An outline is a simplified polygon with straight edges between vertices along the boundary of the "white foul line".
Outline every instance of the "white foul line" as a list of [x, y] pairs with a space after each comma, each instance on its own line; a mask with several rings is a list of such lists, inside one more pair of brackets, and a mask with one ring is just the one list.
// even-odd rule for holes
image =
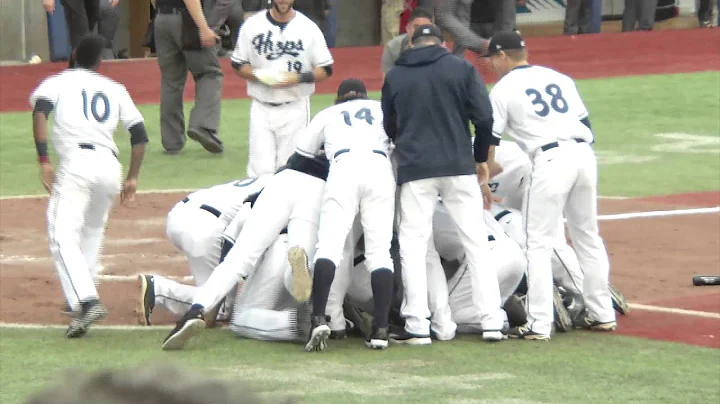
[[[93, 325], [91, 329], [98, 330], [109, 330], [132, 331], [139, 331], [168, 330], [174, 327], [169, 325], [157, 326], [127, 325]], [[12, 323], [0, 322], [0, 328], [13, 329], [66, 329], [68, 325], [56, 324], [34, 324]]]
[[690, 215], [714, 213], [720, 212], [720, 206], [716, 207], [672, 210], [626, 213], [606, 215], [599, 215], [597, 219], [600, 221], [604, 221], [621, 220], [639, 218], [662, 217], [685, 215]]
[[632, 309], [653, 312], [667, 313], [674, 314], [707, 318], [720, 319], [720, 313], [707, 312], [701, 311], [688, 310], [676, 308], [671, 308], [659, 306], [646, 305], [634, 303], [630, 303], [629, 306]]

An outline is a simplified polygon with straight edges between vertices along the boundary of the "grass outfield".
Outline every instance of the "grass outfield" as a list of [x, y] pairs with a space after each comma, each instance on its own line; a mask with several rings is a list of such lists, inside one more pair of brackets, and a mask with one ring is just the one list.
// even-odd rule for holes
[[[579, 87], [589, 110], [596, 139], [596, 148], [601, 164], [599, 189], [602, 195], [639, 196], [713, 190], [720, 189], [720, 124], [717, 113], [720, 108], [720, 72], [618, 78], [579, 81]], [[178, 156], [165, 156], [159, 139], [159, 114], [157, 105], [145, 105], [140, 107], [145, 117], [151, 140], [141, 176], [140, 189], [168, 189], [201, 188], [245, 176], [249, 100], [225, 100], [223, 104], [221, 136], [226, 146], [225, 155], [217, 156], [207, 153], [195, 142], [189, 141], [184, 151]], [[39, 181], [29, 113], [0, 113], [0, 196], [31, 194], [42, 194], [43, 190]], [[122, 129], [115, 137], [121, 151], [121, 160], [125, 165], [129, 161], [127, 136]], [[333, 102], [331, 95], [319, 95], [312, 98], [312, 111], [316, 113]]]
[[320, 354], [305, 353], [300, 345], [240, 340], [227, 331], [209, 330], [189, 343], [184, 351], [164, 352], [159, 347], [168, 330], [128, 331], [93, 330], [82, 340], [66, 340], [62, 330], [22, 330], [2, 329], [0, 343], [0, 403], [16, 403], [69, 368], [90, 370], [95, 368], [133, 366], [137, 364], [169, 361], [192, 369], [203, 375], [234, 380], [246, 380], [264, 391], [301, 397], [303, 403], [331, 402], [342, 403], [392, 402], [401, 403], [693, 403], [720, 401], [720, 351], [671, 343], [652, 342], [641, 339], [577, 331], [557, 336], [550, 342], [507, 341], [496, 344], [478, 342], [477, 338], [463, 337], [451, 342], [436, 343], [429, 347], [392, 347], [386, 351], [371, 351], [364, 348], [361, 340], [330, 341], [330, 349]]

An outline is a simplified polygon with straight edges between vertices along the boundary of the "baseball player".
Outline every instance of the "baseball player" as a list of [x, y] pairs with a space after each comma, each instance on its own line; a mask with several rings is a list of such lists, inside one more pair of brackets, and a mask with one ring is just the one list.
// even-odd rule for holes
[[492, 90], [490, 97], [493, 107], [493, 133], [500, 135], [506, 132], [531, 159], [532, 165], [522, 211], [525, 228], [528, 291], [527, 296], [528, 324], [512, 328], [509, 335], [522, 339], [549, 340], [553, 319], [553, 288], [551, 262], [552, 248], [563, 212], [567, 215], [569, 234], [584, 272], [583, 291], [588, 311], [586, 327], [594, 330], [611, 331], [616, 329], [615, 315], [608, 286], [609, 270], [608, 256], [597, 226], [597, 160], [592, 147], [593, 137], [587, 111], [572, 79], [551, 69], [529, 65], [524, 41], [515, 31], [504, 31], [493, 36], [488, 47], [493, 67], [501, 78]]
[[[90, 326], [106, 317], [108, 309], [100, 303], [94, 279], [98, 270], [98, 257], [102, 244], [106, 221], [115, 197], [120, 193], [122, 202], [133, 201], [140, 169], [148, 139], [143, 118], [124, 86], [98, 73], [105, 40], [97, 35], [83, 37], [74, 53], [75, 67], [44, 79], [30, 96], [30, 104], [33, 109], [33, 133], [40, 164], [41, 180], [50, 196], [47, 212], [49, 246], [67, 303], [76, 314], [65, 335], [69, 338], [84, 336]], [[129, 133], [132, 147], [130, 165], [125, 183], [121, 185], [122, 167], [117, 158], [118, 150], [113, 138], [120, 121]], [[47, 118], [54, 110], [53, 145], [58, 157], [58, 165], [56, 174], [49, 160], [47, 146]]]
[[[245, 219], [249, 213], [250, 204], [243, 206], [245, 199], [262, 189], [270, 176], [263, 176], [258, 178], [251, 178], [229, 182], [191, 193], [171, 209], [167, 217], [166, 234], [171, 243], [187, 256], [190, 269], [196, 286], [183, 284], [158, 275], [142, 274], [138, 276], [140, 295], [136, 312], [140, 324], [151, 325], [150, 318], [153, 308], [157, 305], [164, 306], [174, 314], [181, 315], [189, 309], [197, 287], [203, 285], [220, 262], [223, 242], [223, 233], [231, 222]], [[226, 307], [232, 307], [231, 300], [227, 302]]]
[[309, 18], [293, 9], [294, 0], [270, 0], [271, 6], [266, 13], [258, 13], [247, 19], [241, 28], [235, 50], [231, 57], [232, 66], [238, 75], [247, 81], [248, 96], [252, 99], [250, 110], [249, 149], [247, 175], [251, 177], [273, 173], [285, 163], [295, 150], [297, 132], [307, 125], [310, 119], [309, 97], [315, 92], [315, 82], [323, 81], [332, 75], [333, 58], [329, 51], [322, 32]]
[[302, 260], [306, 265], [294, 265], [293, 270], [288, 269], [285, 277], [286, 287], [298, 302], [306, 302], [310, 296], [312, 279], [306, 264], [308, 256], [312, 257], [317, 239], [317, 228], [319, 220], [321, 203], [328, 171], [328, 161], [323, 158], [310, 159], [295, 153], [288, 161], [287, 168], [283, 169], [269, 179], [254, 203], [251, 213], [245, 222], [234, 244], [223, 261], [212, 273], [207, 282], [198, 289], [190, 309], [179, 321], [163, 343], [163, 349], [168, 350], [182, 349], [186, 341], [195, 335], [204, 328], [206, 315], [213, 312], [221, 301], [235, 286], [241, 279], [245, 279], [254, 272], [258, 262], [283, 229], [287, 227], [289, 248], [288, 253], [288, 261]]
[[[305, 349], [314, 352], [325, 343], [331, 332], [326, 320], [326, 307], [336, 267], [342, 262], [345, 242], [351, 231], [355, 217], [359, 213], [364, 236], [365, 252], [368, 267], [372, 272], [372, 285], [374, 300], [374, 322], [371, 334], [366, 341], [367, 346], [374, 349], [386, 349], [388, 341], [388, 318], [392, 296], [394, 276], [390, 248], [392, 238], [395, 203], [395, 179], [392, 166], [388, 158], [390, 142], [383, 127], [383, 118], [380, 102], [368, 99], [365, 84], [358, 79], [346, 79], [339, 86], [335, 104], [317, 114], [299, 137], [297, 152], [308, 157], [315, 156], [323, 147], [330, 166], [325, 194], [323, 198], [318, 235], [318, 248], [315, 256], [312, 295], [313, 310], [311, 335]], [[297, 264], [306, 265], [302, 260], [291, 261], [291, 265]]]

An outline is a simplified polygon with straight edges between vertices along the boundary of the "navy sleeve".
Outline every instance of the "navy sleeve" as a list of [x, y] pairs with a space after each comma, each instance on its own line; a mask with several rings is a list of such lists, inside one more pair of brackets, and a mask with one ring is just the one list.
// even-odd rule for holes
[[390, 84], [389, 77], [386, 76], [381, 93], [381, 106], [383, 114], [383, 120], [384, 128], [388, 137], [392, 140], [394, 140], [396, 136], [398, 128], [397, 127], [397, 115], [394, 106], [393, 93]]
[[467, 63], [468, 71], [468, 115], [475, 128], [476, 144], [480, 141], [488, 145], [493, 144], [498, 146], [499, 140], [492, 133], [493, 121], [492, 108], [486, 86], [474, 66]]

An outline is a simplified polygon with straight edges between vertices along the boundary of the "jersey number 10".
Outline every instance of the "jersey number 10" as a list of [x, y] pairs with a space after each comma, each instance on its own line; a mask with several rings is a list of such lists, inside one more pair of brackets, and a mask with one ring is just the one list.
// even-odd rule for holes
[[542, 94], [536, 89], [528, 89], [525, 91], [528, 96], [533, 97], [532, 102], [533, 106], [540, 106], [540, 110], [535, 109], [535, 113], [540, 117], [544, 117], [548, 115], [551, 109], [559, 113], [566, 113], [568, 110], [568, 105], [562, 94], [560, 87], [556, 84], [550, 84], [545, 87], [545, 93], [551, 97], [549, 105], [543, 98]]
[[[108, 97], [102, 92], [96, 92], [92, 97], [89, 102], [90, 110], [92, 116], [96, 121], [100, 123], [104, 123], [109, 118], [110, 112], [110, 103]], [[83, 104], [83, 110], [85, 118], [89, 120], [88, 109], [88, 96], [86, 90], [82, 90]], [[98, 112], [98, 102], [102, 101], [104, 105], [102, 116]]]
[[[359, 120], [363, 120], [367, 122], [367, 124], [372, 125], [374, 120], [370, 109], [366, 108], [362, 108], [354, 114], [354, 118]], [[341, 113], [344, 117], [344, 121], [348, 126], [352, 126], [351, 115], [348, 111], [342, 111]]]

